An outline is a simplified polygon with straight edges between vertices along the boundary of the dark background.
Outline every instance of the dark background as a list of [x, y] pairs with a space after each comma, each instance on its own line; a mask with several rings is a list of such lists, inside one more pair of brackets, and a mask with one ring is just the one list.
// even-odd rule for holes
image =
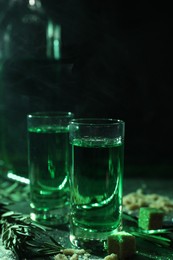
[[[12, 134], [8, 129], [10, 138], [4, 137], [14, 143], [14, 147], [22, 150], [25, 137], [25, 118], [27, 113], [40, 110], [66, 110], [73, 111], [77, 117], [111, 117], [123, 119], [126, 123], [125, 158], [125, 176], [164, 176], [172, 177], [173, 172], [172, 151], [173, 140], [172, 135], [173, 131], [172, 120], [172, 87], [170, 66], [172, 59], [172, 43], [171, 39], [172, 29], [172, 23], [171, 6], [164, 4], [153, 6], [142, 3], [132, 3], [124, 5], [115, 1], [71, 0], [42, 0], [41, 2], [46, 14], [53, 22], [61, 25], [61, 57], [60, 61], [47, 60], [44, 52], [39, 52], [40, 46], [44, 45], [44, 39], [40, 35], [40, 27], [29, 26], [23, 31], [20, 26], [20, 18], [27, 10], [24, 6], [27, 1], [6, 1], [0, 0], [0, 33], [7, 28], [6, 24], [10, 21], [17, 34], [12, 36], [13, 50], [19, 49], [17, 54], [12, 53], [3, 63], [4, 67], [1, 84], [4, 91], [0, 94], [5, 93], [1, 102], [1, 117], [5, 116], [6, 123], [1, 123], [1, 129], [11, 125], [13, 129]], [[32, 43], [33, 35], [36, 40], [32, 47], [35, 55], [27, 55], [31, 52], [27, 47], [28, 42]], [[19, 145], [19, 134], [24, 137]], [[12, 150], [13, 155], [17, 150]], [[26, 52], [21, 52], [22, 48]]]

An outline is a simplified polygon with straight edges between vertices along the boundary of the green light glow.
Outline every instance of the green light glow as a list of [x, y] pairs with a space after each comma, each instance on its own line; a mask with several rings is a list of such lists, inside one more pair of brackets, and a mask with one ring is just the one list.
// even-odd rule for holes
[[60, 52], [61, 34], [61, 29], [60, 25], [55, 24], [50, 20], [48, 21], [47, 32], [47, 55], [49, 58], [53, 58], [57, 60], [60, 59]]
[[54, 29], [54, 41], [53, 46], [54, 44], [53, 48], [54, 46], [54, 57], [55, 59], [59, 59], [60, 57], [60, 47], [61, 31], [61, 27], [58, 25], [56, 25]]
[[54, 165], [52, 161], [52, 159], [51, 161], [48, 157], [48, 170], [50, 174], [50, 176], [53, 180], [55, 177], [55, 170], [56, 170]]
[[22, 183], [29, 184], [30, 182], [30, 180], [28, 179], [17, 175], [12, 172], [8, 172], [7, 176], [8, 178]]

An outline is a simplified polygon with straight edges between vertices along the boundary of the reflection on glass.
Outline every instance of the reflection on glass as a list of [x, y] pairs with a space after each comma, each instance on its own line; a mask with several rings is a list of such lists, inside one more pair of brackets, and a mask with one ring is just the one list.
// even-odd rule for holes
[[60, 53], [61, 29], [60, 25], [55, 24], [52, 20], [50, 20], [48, 21], [47, 30], [47, 57], [50, 58], [54, 58], [55, 60], [59, 60], [60, 58]]

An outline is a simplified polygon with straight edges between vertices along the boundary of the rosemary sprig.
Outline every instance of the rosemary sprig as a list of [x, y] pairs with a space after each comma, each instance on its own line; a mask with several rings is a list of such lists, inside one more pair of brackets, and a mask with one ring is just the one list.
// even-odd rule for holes
[[[20, 257], [26, 255], [28, 251], [31, 256], [41, 256], [45, 255], [50, 256], [59, 253], [63, 247], [58, 243], [49, 235], [47, 233], [47, 228], [32, 222], [28, 215], [24, 215], [19, 213], [15, 213], [11, 211], [6, 213], [2, 215], [2, 242], [6, 249], [10, 249], [14, 253]], [[49, 242], [46, 241], [49, 240]]]

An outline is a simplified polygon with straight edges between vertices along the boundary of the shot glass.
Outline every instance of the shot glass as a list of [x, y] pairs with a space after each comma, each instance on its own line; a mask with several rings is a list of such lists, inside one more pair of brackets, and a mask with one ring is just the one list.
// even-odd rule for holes
[[53, 226], [61, 224], [66, 224], [68, 221], [69, 197], [69, 175], [71, 152], [69, 141], [69, 124], [74, 115], [70, 112], [38, 112], [27, 115], [28, 143], [28, 161], [30, 185], [30, 203], [31, 211], [30, 215], [31, 219], [46, 225]]
[[125, 124], [122, 120], [114, 119], [100, 119], [88, 118], [84, 119], [74, 119], [71, 121], [69, 129], [70, 133], [70, 142], [72, 146], [72, 163], [70, 175], [70, 189], [71, 193], [70, 200], [70, 240], [73, 245], [79, 247], [85, 247], [93, 245], [96, 247], [102, 246], [107, 239], [108, 236], [122, 229], [122, 194], [124, 159], [124, 140]]

